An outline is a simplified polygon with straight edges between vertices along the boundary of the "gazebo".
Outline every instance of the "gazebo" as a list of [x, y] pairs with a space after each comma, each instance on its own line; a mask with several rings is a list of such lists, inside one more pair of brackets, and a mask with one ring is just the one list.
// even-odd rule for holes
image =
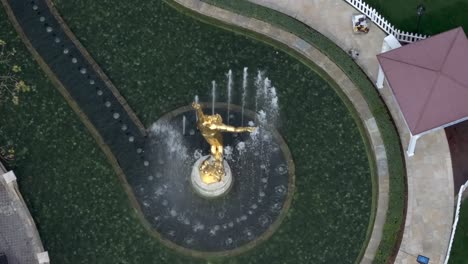
[[463, 121], [468, 119], [468, 40], [462, 28], [454, 29], [420, 41], [377, 55], [382, 71], [388, 83], [399, 106], [410, 132], [411, 136], [407, 152], [407, 156], [413, 156], [417, 139], [423, 135]]

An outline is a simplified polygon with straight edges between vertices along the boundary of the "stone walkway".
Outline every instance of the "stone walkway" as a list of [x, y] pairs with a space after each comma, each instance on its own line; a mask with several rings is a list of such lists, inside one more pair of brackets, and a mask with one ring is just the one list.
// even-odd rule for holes
[[360, 13], [342, 0], [285, 0], [281, 1], [275, 0], [248, 0], [251, 2], [268, 7], [288, 15], [310, 26], [331, 40], [345, 51], [352, 49], [358, 49], [360, 54], [356, 62], [366, 73], [372, 79], [377, 79], [377, 73], [378, 63], [375, 55], [381, 52], [383, 40], [387, 35], [375, 25], [371, 25], [369, 34], [356, 34], [352, 32], [352, 28], [351, 15]]
[[[452, 167], [449, 148], [444, 130], [440, 130], [434, 133], [421, 137], [418, 143], [415, 156], [406, 159], [408, 183], [408, 203], [405, 227], [403, 238], [395, 263], [414, 263], [417, 255], [421, 254], [429, 257], [432, 263], [443, 263], [448, 246], [453, 218], [453, 209], [454, 201]], [[251, 0], [251, 1], [274, 9], [294, 17], [317, 30], [332, 40], [343, 49], [357, 48], [360, 52], [360, 56], [357, 62], [375, 83], [378, 70], [378, 64], [376, 56], [380, 51], [385, 33], [373, 24], [370, 33], [365, 35], [354, 35], [351, 30], [351, 15], [359, 12], [343, 1], [339, 0], [292, 0], [286, 1], [264, 0]], [[404, 148], [406, 149], [409, 138], [409, 133], [398, 106], [387, 84], [385, 84], [384, 88], [380, 91], [396, 122]], [[331, 17], [335, 18], [332, 23]]]
[[328, 74], [333, 77], [341, 89], [351, 102], [358, 113], [370, 138], [378, 168], [377, 172], [379, 193], [377, 210], [375, 221], [369, 243], [364, 254], [362, 263], [371, 263], [374, 257], [382, 236], [383, 224], [385, 223], [386, 213], [388, 206], [388, 194], [389, 186], [387, 157], [381, 136], [375, 120], [370, 111], [366, 102], [355, 85], [341, 69], [326, 56], [309, 44], [300, 38], [290, 33], [272, 26], [259, 20], [242, 16], [207, 4], [198, 0], [174, 0], [178, 3], [190, 9], [205, 15], [210, 16], [228, 23], [238, 25], [244, 28], [258, 32], [278, 41], [288, 45], [295, 50], [310, 60], [314, 62]]
[[74, 35], [60, 16], [50, 0], [34, 0], [28, 1], [0, 0], [12, 24], [26, 46], [52, 82], [91, 133], [109, 160], [120, 180], [143, 225], [151, 235], [158, 236], [144, 216], [139, 202], [136, 198], [132, 186], [136, 186], [138, 176], [151, 177], [149, 157], [145, 152], [150, 146], [145, 128], [113, 84]]
[[[430, 258], [432, 263], [443, 263], [448, 247], [454, 212], [454, 200], [452, 167], [449, 146], [443, 129], [419, 138], [415, 156], [410, 158], [405, 157], [407, 169], [408, 185], [408, 198], [406, 222], [402, 242], [395, 263], [415, 263], [415, 259], [420, 253]], [[291, 0], [287, 1], [265, 0], [249, 0], [252, 2], [269, 7], [294, 17], [317, 30], [332, 40], [343, 49], [357, 48], [361, 51], [360, 57], [357, 62], [364, 70], [374, 83], [378, 72], [378, 64], [376, 56], [380, 51], [385, 33], [373, 24], [370, 33], [365, 35], [354, 35], [351, 30], [351, 15], [359, 12], [342, 0]], [[409, 132], [396, 102], [386, 82], [384, 88], [380, 91], [397, 125], [404, 149], [408, 148]], [[334, 22], [329, 18], [334, 18]]]
[[[144, 226], [152, 233], [151, 227], [142, 214], [138, 203], [126, 182], [126, 176], [131, 179], [135, 179], [134, 174], [149, 173], [143, 166], [148, 167], [149, 162], [145, 161], [145, 152], [141, 148], [146, 141], [144, 129], [124, 100], [120, 96], [114, 86], [65, 24], [49, 0], [36, 0], [26, 3], [10, 0], [1, 0], [11, 21], [26, 45], [40, 65], [71, 106], [77, 113], [88, 128], [110, 160], [124, 184], [133, 205], [137, 209]], [[379, 190], [378, 210], [376, 214], [376, 223], [373, 227], [370, 242], [365, 255], [366, 260], [372, 259], [380, 240], [388, 206], [388, 168], [385, 150], [380, 133], [364, 99], [350, 80], [338, 67], [323, 54], [301, 39], [289, 33], [271, 27], [267, 24], [260, 21], [241, 17], [234, 14], [218, 9], [213, 12], [221, 16], [225, 15], [241, 24], [254, 29], [261, 28], [263, 33], [295, 47], [300, 52], [311, 60], [316, 62], [330, 75], [335, 77], [337, 82], [355, 106], [371, 139], [375, 154], [375, 159], [379, 166], [378, 170]], [[205, 6], [199, 1], [186, 1], [185, 4], [194, 4], [200, 7]]]
[[[416, 155], [410, 158], [405, 157], [407, 167], [408, 187], [408, 200], [406, 220], [403, 238], [395, 263], [415, 263], [417, 255], [421, 254], [430, 258], [432, 263], [443, 263], [448, 246], [453, 218], [454, 201], [452, 168], [449, 148], [444, 130], [420, 137], [416, 150]], [[385, 33], [373, 24], [369, 34], [363, 35], [356, 35], [351, 32], [351, 16], [358, 12], [342, 0], [289, 0], [285, 1], [269, 0], [250, 0], [258, 4], [266, 6], [296, 18], [322, 33], [343, 49], [348, 50], [352, 48], [360, 50], [360, 56], [357, 62], [373, 82], [376, 80], [378, 69], [376, 56], [380, 51]], [[208, 5], [197, 0], [175, 0], [179, 3], [195, 11], [263, 34], [284, 43], [297, 50], [316, 63], [330, 75], [334, 77], [337, 82], [355, 106], [361, 117], [365, 121], [368, 131], [371, 131], [369, 122], [375, 122], [370, 114], [366, 112], [367, 105], [350, 81], [338, 67], [313, 48], [298, 37], [258, 20], [248, 18]], [[382, 177], [385, 173], [379, 165], [379, 196], [377, 216], [371, 240], [364, 256], [363, 263], [370, 263], [375, 253], [374, 249], [380, 240], [381, 231], [377, 225], [386, 219], [382, 215], [382, 210], [387, 208], [387, 201], [381, 201], [389, 198], [381, 199], [386, 195], [381, 188], [388, 188], [388, 176]], [[388, 87], [386, 85], [380, 92], [390, 110], [399, 131], [403, 146], [406, 150], [409, 139], [409, 133], [398, 107]], [[372, 139], [377, 158], [383, 159], [377, 151], [382, 150], [383, 145], [377, 147], [375, 139]]]

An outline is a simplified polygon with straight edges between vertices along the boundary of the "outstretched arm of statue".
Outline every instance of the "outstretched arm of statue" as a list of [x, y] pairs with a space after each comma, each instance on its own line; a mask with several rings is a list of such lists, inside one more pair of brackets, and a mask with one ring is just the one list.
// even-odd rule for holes
[[210, 129], [212, 129], [225, 132], [232, 132], [236, 133], [247, 132], [254, 132], [256, 129], [256, 127], [235, 127], [223, 124], [219, 125], [215, 124], [211, 124], [213, 125], [210, 125]]
[[204, 116], [204, 114], [201, 108], [201, 105], [198, 103], [194, 102], [193, 101], [192, 106], [196, 111], [198, 118], [202, 119]]

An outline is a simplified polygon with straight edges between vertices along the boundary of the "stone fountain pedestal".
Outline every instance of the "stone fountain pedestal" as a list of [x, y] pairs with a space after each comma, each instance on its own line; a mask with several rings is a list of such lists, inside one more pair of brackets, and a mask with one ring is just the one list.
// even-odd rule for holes
[[200, 174], [199, 168], [202, 162], [211, 157], [209, 154], [198, 159], [193, 166], [191, 174], [191, 183], [193, 188], [197, 193], [203, 197], [208, 198], [215, 198], [223, 195], [227, 193], [231, 187], [233, 182], [232, 177], [231, 169], [226, 160], [224, 162], [225, 175], [221, 181], [216, 183], [207, 184], [202, 181]]

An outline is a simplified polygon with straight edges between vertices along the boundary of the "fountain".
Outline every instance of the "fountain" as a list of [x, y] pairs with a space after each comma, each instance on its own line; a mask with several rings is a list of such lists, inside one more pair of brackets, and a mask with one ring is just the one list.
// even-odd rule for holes
[[247, 88], [248, 82], [247, 84], [248, 72], [248, 68], [246, 67], [244, 67], [243, 74], [242, 91], [242, 107], [241, 112], [242, 110], [241, 117], [241, 124], [243, 127], [244, 123], [243, 117], [244, 115], [245, 103], [247, 92]]
[[[192, 104], [174, 110], [161, 117], [149, 130], [150, 143], [144, 150], [149, 158], [151, 176], [135, 179], [132, 183], [137, 186], [135, 194], [140, 204], [143, 214], [164, 244], [192, 256], [223, 256], [240, 253], [253, 247], [271, 235], [281, 222], [290, 205], [294, 188], [294, 165], [288, 147], [275, 127], [279, 116], [277, 95], [271, 80], [267, 79], [266, 74], [260, 71], [255, 79], [255, 86], [248, 87], [248, 69], [244, 68], [240, 89], [242, 93], [239, 105], [232, 101], [229, 90], [234, 88], [234, 75], [232, 71], [227, 74], [228, 86], [228, 103], [216, 103], [216, 81], [212, 82], [211, 97], [202, 101], [196, 96]], [[255, 106], [248, 103], [246, 99], [246, 93], [255, 95]], [[222, 116], [227, 116], [231, 125], [223, 124]], [[256, 107], [256, 112], [248, 109]], [[241, 126], [245, 121], [246, 127]], [[213, 113], [208, 115], [203, 112]]]
[[213, 79], [212, 84], [212, 115], [216, 114], [215, 113], [216, 96], [216, 83]]
[[182, 131], [183, 131], [182, 133], [185, 137], [186, 133], [186, 116], [184, 115], [182, 119]]
[[228, 99], [227, 101], [228, 105], [227, 116], [226, 118], [228, 126], [230, 123], [230, 110], [232, 95], [232, 89], [233, 83], [232, 70], [229, 70], [228, 74], [227, 75], [228, 82], [227, 83], [227, 89]]

